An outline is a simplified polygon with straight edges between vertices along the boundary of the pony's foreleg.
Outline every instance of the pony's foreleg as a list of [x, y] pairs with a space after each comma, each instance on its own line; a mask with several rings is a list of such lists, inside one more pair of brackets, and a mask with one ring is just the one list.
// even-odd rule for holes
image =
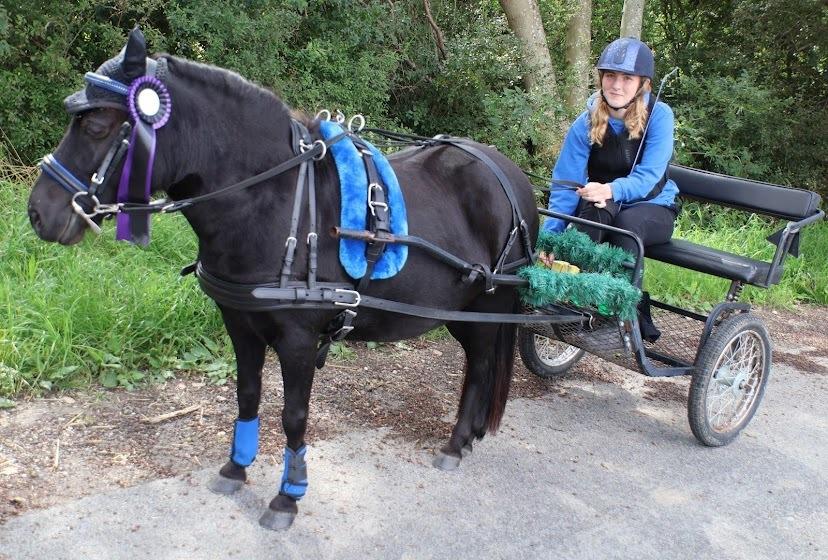
[[261, 371], [264, 363], [266, 344], [256, 335], [239, 327], [236, 320], [225, 314], [225, 323], [235, 351], [237, 366], [237, 395], [239, 414], [235, 421], [229, 460], [221, 468], [219, 474], [210, 484], [210, 489], [221, 494], [231, 494], [240, 489], [246, 481], [246, 468], [254, 461], [258, 451], [259, 431], [259, 421], [258, 412], [261, 394]]
[[315, 368], [315, 360], [319, 334], [292, 331], [290, 340], [279, 341], [275, 344], [282, 370], [284, 389], [284, 404], [282, 420], [287, 442], [284, 454], [283, 471], [278, 495], [270, 502], [268, 509], [260, 519], [260, 525], [270, 529], [286, 529], [291, 525], [298, 512], [297, 502], [304, 496], [308, 485], [305, 455], [307, 449], [304, 440], [307, 426], [309, 403]]

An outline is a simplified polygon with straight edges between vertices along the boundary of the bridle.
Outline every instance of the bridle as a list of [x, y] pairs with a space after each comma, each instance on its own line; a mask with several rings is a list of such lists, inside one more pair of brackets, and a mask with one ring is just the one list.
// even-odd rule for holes
[[[147, 75], [135, 79], [128, 85], [101, 74], [87, 72], [84, 80], [91, 85], [124, 96], [128, 119], [122, 123], [119, 132], [110, 145], [102, 162], [87, 182], [74, 175], [53, 153], [45, 155], [39, 165], [42, 171], [73, 196], [70, 203], [73, 211], [97, 234], [101, 234], [101, 228], [93, 219], [99, 216], [118, 216], [131, 214], [147, 217], [152, 214], [177, 212], [194, 205], [250, 187], [279, 175], [310, 160], [319, 161], [325, 157], [330, 146], [348, 136], [358, 133], [364, 125], [364, 118], [360, 124], [349, 121], [347, 131], [327, 140], [319, 139], [311, 141], [307, 135], [294, 144], [295, 156], [259, 174], [209, 193], [180, 200], [162, 199], [150, 202], [148, 183], [142, 201], [120, 200], [124, 192], [134, 193], [142, 190], [135, 177], [130, 176], [132, 156], [136, 148], [144, 144], [144, 149], [150, 153], [150, 163], [154, 157], [154, 135], [148, 147], [147, 135], [136, 134], [138, 127], [160, 129], [169, 120], [171, 103], [164, 83], [154, 76], [149, 80]], [[147, 115], [142, 110], [139, 99], [141, 94], [136, 85], [142, 83], [163, 91], [158, 97], [163, 101], [163, 95], [167, 96], [166, 113], [158, 120], [154, 114]], [[121, 172], [119, 188], [119, 200], [114, 203], [101, 203], [100, 199], [111, 181], [113, 172], [126, 156], [127, 161]], [[151, 165], [143, 178], [145, 182], [152, 172]], [[166, 66], [166, 60], [160, 59], [156, 66]], [[296, 120], [292, 121], [304, 129]]]
[[129, 148], [129, 137], [132, 127], [129, 122], [123, 122], [118, 134], [111, 144], [104, 158], [97, 171], [92, 174], [89, 185], [79, 179], [51, 153], [44, 156], [39, 165], [41, 170], [72, 195], [71, 204], [74, 211], [83, 218], [92, 230], [98, 235], [101, 231], [100, 227], [91, 219], [100, 213], [101, 204], [98, 197], [104, 193], [109, 182], [110, 174], [120, 163]]

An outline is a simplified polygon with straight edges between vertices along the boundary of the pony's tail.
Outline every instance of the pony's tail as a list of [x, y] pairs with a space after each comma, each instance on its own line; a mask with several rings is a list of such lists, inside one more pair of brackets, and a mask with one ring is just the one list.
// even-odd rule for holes
[[[487, 428], [492, 433], [496, 432], [499, 427], [508, 399], [513, 371], [516, 339], [517, 325], [513, 323], [501, 323], [498, 329], [494, 351], [493, 387], [489, 409], [486, 421]], [[520, 302], [516, 291], [512, 308], [512, 313], [520, 313]]]

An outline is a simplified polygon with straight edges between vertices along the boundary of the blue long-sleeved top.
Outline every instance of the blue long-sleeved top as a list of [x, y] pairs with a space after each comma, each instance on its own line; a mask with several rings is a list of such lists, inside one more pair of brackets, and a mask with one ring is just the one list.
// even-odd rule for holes
[[[630, 175], [612, 181], [613, 200], [623, 206], [641, 202], [664, 175], [673, 153], [674, 116], [669, 106], [659, 101], [653, 109], [642, 149], [641, 160]], [[594, 107], [598, 94], [594, 94], [587, 102], [587, 109], [575, 120], [567, 133], [559, 156], [552, 173], [552, 179], [568, 180], [584, 184], [588, 183], [587, 166], [591, 149], [589, 137], [590, 113]], [[557, 188], [552, 184], [548, 209], [573, 216], [580, 198], [573, 190]], [[664, 206], [673, 206], [678, 192], [677, 184], [669, 178], [659, 195], [647, 202]], [[568, 222], [547, 216], [543, 226], [546, 231], [562, 231]], [[617, 135], [626, 130], [623, 120], [610, 117], [609, 124]]]

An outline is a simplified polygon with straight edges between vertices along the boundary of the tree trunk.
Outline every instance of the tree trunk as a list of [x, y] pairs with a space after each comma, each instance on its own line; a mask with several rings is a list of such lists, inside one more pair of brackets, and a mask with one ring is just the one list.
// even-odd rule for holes
[[425, 13], [433, 34], [438, 52], [438, 59], [443, 62], [447, 57], [445, 46], [444, 35], [440, 27], [439, 27], [432, 14], [430, 0], [423, 0]]
[[523, 80], [527, 91], [538, 89], [550, 95], [556, 95], [556, 78], [548, 48], [537, 0], [499, 0], [506, 15], [510, 28], [522, 44], [525, 62], [527, 67]]
[[587, 98], [590, 82], [591, 32], [592, 0], [576, 0], [575, 10], [568, 23], [566, 35], [566, 61], [570, 68], [572, 75], [571, 85], [565, 95], [566, 108], [572, 113], [582, 108]]
[[620, 37], [634, 37], [640, 40], [642, 27], [645, 0], [624, 0], [620, 33]]

